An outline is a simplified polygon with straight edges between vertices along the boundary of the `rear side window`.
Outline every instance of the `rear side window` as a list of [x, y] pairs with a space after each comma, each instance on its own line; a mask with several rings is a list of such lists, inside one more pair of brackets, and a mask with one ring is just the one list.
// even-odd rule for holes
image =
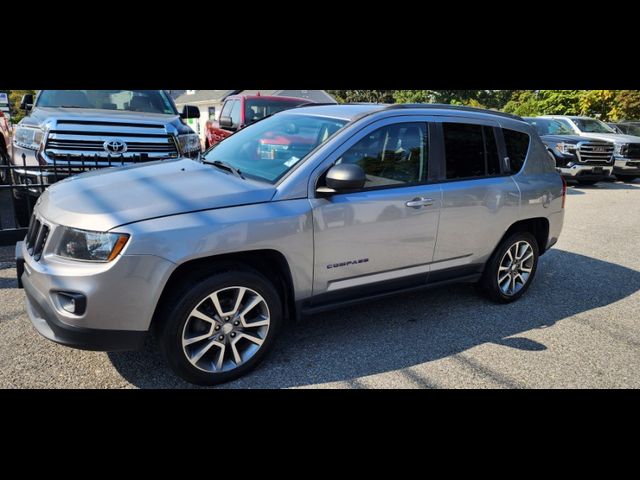
[[512, 173], [517, 173], [521, 170], [524, 163], [529, 146], [530, 138], [528, 134], [503, 128], [503, 132], [507, 155], [510, 161]]
[[476, 178], [500, 174], [499, 159], [494, 131], [492, 127], [459, 123], [443, 123], [446, 164], [446, 179]]

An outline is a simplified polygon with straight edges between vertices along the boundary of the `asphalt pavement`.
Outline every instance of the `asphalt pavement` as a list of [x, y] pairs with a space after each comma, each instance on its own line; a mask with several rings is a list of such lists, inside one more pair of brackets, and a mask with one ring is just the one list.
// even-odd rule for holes
[[[408, 294], [311, 317], [303, 323], [287, 325], [270, 356], [258, 369], [242, 379], [216, 388], [589, 388], [639, 388], [640, 380], [640, 181], [633, 184], [601, 183], [593, 187], [570, 187], [563, 232], [558, 244], [541, 258], [534, 284], [521, 300], [509, 305], [495, 305], [479, 296], [470, 285], [458, 285]], [[0, 247], [0, 388], [192, 388], [171, 374], [151, 343], [142, 351], [125, 353], [86, 352], [63, 347], [41, 338], [32, 327], [25, 312], [23, 291], [17, 289], [12, 247]]]

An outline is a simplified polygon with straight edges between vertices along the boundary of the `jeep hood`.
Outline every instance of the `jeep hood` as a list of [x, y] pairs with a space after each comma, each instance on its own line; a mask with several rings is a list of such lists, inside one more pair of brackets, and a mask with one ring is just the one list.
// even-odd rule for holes
[[56, 224], [94, 231], [106, 231], [121, 225], [158, 217], [175, 215], [188, 212], [267, 202], [274, 196], [276, 190], [273, 185], [248, 179], [242, 179], [215, 167], [188, 159], [177, 159], [91, 172], [67, 178], [47, 189], [38, 201], [37, 211], [46, 219]]

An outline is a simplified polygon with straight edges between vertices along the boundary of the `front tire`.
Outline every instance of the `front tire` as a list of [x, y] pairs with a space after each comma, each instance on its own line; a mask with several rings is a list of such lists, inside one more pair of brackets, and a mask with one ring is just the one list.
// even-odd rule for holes
[[617, 179], [626, 183], [630, 183], [634, 181], [637, 177], [636, 175], [629, 175], [615, 174], [615, 176]]
[[536, 239], [530, 232], [517, 232], [504, 239], [489, 260], [486, 266], [479, 284], [480, 289], [485, 296], [496, 303], [509, 303], [517, 300], [525, 293], [533, 281], [537, 267], [539, 255], [538, 245]]
[[260, 273], [249, 269], [218, 272], [200, 281], [190, 282], [167, 304], [163, 305], [158, 334], [160, 348], [171, 369], [180, 377], [188, 382], [200, 385], [214, 385], [235, 379], [247, 373], [258, 365], [272, 346], [282, 321], [282, 301], [273, 285]]

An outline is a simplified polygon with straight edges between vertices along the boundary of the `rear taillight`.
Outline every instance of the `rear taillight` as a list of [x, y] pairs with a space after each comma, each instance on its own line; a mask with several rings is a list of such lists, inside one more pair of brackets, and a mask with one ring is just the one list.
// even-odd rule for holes
[[561, 208], [564, 209], [565, 207], [566, 198], [567, 194], [567, 184], [566, 179], [562, 176], [561, 175], [562, 183], [562, 204]]

